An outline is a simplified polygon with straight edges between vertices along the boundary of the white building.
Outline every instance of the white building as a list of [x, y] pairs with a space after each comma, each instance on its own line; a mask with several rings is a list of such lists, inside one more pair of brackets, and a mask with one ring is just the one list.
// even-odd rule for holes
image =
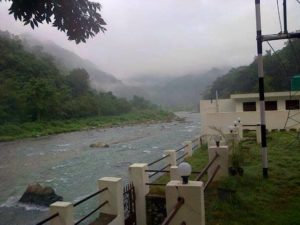
[[[231, 94], [230, 99], [208, 100], [200, 100], [201, 130], [202, 135], [208, 134], [214, 134], [214, 128], [221, 129], [224, 133], [228, 133], [228, 126], [233, 125], [233, 121], [240, 117], [243, 125], [256, 125], [260, 123], [260, 114], [259, 97], [258, 93], [250, 93], [248, 94]], [[265, 93], [266, 124], [266, 128], [269, 130], [276, 129], [300, 129], [300, 112], [299, 108], [300, 96], [300, 92], [293, 91], [295, 92], [275, 92]]]

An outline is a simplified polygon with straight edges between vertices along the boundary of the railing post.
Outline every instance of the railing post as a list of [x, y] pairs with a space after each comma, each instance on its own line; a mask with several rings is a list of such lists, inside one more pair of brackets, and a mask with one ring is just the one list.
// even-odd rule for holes
[[148, 165], [145, 163], [134, 163], [136, 164], [132, 164], [129, 168], [129, 178], [130, 180], [133, 184], [135, 189], [136, 199], [136, 209], [137, 221], [137, 225], [146, 225], [146, 197], [145, 197], [149, 192], [149, 186], [146, 185], [146, 183], [149, 183], [149, 177], [146, 171], [148, 169]]
[[168, 163], [166, 164], [170, 164], [172, 166], [176, 166], [176, 151], [174, 150], [166, 150], [164, 151], [166, 155], [169, 155], [168, 159], [167, 157]]
[[74, 218], [73, 207], [72, 203], [68, 202], [57, 201], [50, 205], [50, 214], [52, 215], [56, 213], [59, 213], [59, 215], [51, 220], [50, 219], [50, 224], [53, 225], [73, 225], [74, 223]]
[[178, 169], [178, 166], [171, 166], [170, 169], [170, 180], [181, 180]]
[[201, 148], [201, 136], [199, 135], [200, 136], [196, 136], [195, 139], [196, 139], [195, 143], [199, 149], [200, 146]]
[[239, 139], [242, 140], [243, 138], [243, 126], [240, 122], [238, 125], [238, 131]]
[[228, 146], [218, 146], [220, 147], [214, 146], [212, 146], [208, 148], [209, 161], [210, 161], [214, 158], [217, 153], [218, 155], [218, 156], [213, 164], [209, 167], [208, 172], [208, 178], [209, 178], [214, 175], [213, 174], [216, 169], [216, 168], [219, 164], [220, 167], [218, 171], [213, 180], [218, 180], [222, 178], [223, 177], [227, 177], [228, 175], [229, 159], [229, 155]]
[[121, 178], [111, 177], [104, 177], [98, 180], [98, 186], [99, 190], [103, 190], [101, 189], [105, 188], [109, 189], [105, 191], [99, 196], [99, 202], [100, 204], [108, 200], [108, 204], [107, 204], [100, 209], [100, 213], [102, 213], [108, 215], [117, 216], [108, 224], [113, 225], [124, 225], [124, 210], [123, 195], [122, 180]]
[[258, 144], [261, 144], [261, 128], [259, 124], [257, 124], [256, 129], [256, 140]]
[[188, 184], [182, 184], [182, 181], [174, 180], [169, 182], [166, 186], [166, 204], [167, 214], [169, 215], [172, 210], [177, 203], [179, 197], [184, 198], [184, 203], [177, 212], [168, 225], [179, 225], [183, 223], [193, 225], [195, 224], [200, 225], [205, 225], [205, 219], [204, 196], [204, 189], [203, 182], [199, 181], [189, 181]]
[[184, 144], [186, 147], [184, 149], [184, 153], [187, 153], [185, 157], [183, 158], [186, 158], [192, 156], [192, 142], [190, 141], [185, 141]]

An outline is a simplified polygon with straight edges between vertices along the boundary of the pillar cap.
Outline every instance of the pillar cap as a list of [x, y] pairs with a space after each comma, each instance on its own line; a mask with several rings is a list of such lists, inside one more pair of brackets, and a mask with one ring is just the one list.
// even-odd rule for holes
[[103, 177], [98, 180], [100, 181], [106, 181], [117, 182], [121, 180], [122, 180], [122, 178], [114, 177]]
[[169, 182], [168, 182], [166, 186], [171, 187], [171, 186], [182, 187], [201, 187], [203, 186], [203, 182], [201, 181], [189, 181], [188, 184], [183, 184], [182, 181], [178, 180], [173, 180]]
[[128, 167], [133, 168], [137, 168], [146, 167], [149, 165], [146, 163], [136, 163], [132, 164]]
[[67, 207], [73, 204], [69, 202], [57, 201], [53, 203], [49, 206], [54, 207]]

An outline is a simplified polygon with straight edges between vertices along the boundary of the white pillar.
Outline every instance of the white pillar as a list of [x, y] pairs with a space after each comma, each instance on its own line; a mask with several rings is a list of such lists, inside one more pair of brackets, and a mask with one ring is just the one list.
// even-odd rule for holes
[[148, 164], [144, 163], [134, 163], [136, 164], [132, 164], [129, 168], [129, 178], [130, 180], [133, 184], [135, 188], [136, 202], [137, 225], [146, 225], [146, 197], [145, 197], [149, 192], [149, 186], [146, 185], [146, 183], [149, 183], [149, 177], [145, 170], [149, 169], [148, 168]]
[[239, 127], [237, 124], [235, 127], [234, 125], [233, 135], [235, 143], [238, 144], [240, 141], [241, 140], [239, 134]]
[[243, 127], [241, 123], [238, 124], [238, 129], [239, 139], [242, 140], [243, 138]]
[[187, 154], [184, 158], [186, 158], [192, 156], [192, 142], [190, 141], [185, 141], [184, 144], [184, 146], [186, 146], [184, 149], [184, 153], [188, 153]]
[[178, 166], [171, 166], [170, 169], [170, 180], [181, 180], [178, 169]]
[[195, 147], [196, 145], [198, 149], [201, 145], [200, 142], [200, 136], [195, 136], [194, 141], [195, 139], [194, 145], [195, 143]]
[[217, 166], [220, 165], [220, 167], [218, 171], [213, 180], [218, 180], [224, 177], [227, 177], [228, 175], [229, 159], [229, 155], [228, 146], [222, 146], [218, 147], [216, 146], [212, 146], [208, 148], [209, 162], [215, 157], [216, 153], [219, 155], [216, 159], [214, 163], [212, 164], [208, 170], [208, 178], [210, 178], [213, 174]]
[[256, 128], [256, 140], [258, 144], [261, 144], [261, 129], [260, 125], [257, 125]]
[[104, 177], [98, 180], [98, 186], [99, 190], [104, 189], [102, 188], [107, 188], [109, 189], [99, 194], [99, 205], [104, 202], [108, 200], [108, 204], [104, 205], [100, 210], [100, 213], [102, 213], [116, 216], [113, 221], [110, 222], [110, 225], [124, 225], [124, 213], [123, 192], [123, 188], [122, 180], [121, 178], [111, 177]]
[[164, 151], [166, 155], [168, 155], [170, 156], [166, 158], [167, 160], [167, 164], [170, 164], [172, 166], [176, 166], [176, 151], [174, 150], [166, 150]]
[[199, 135], [198, 138], [198, 145], [200, 149], [201, 146], [201, 135]]
[[179, 225], [183, 222], [188, 225], [205, 225], [205, 216], [204, 195], [204, 191], [203, 182], [199, 181], [191, 181], [187, 184], [182, 184], [182, 181], [177, 180], [175, 181], [170, 181], [166, 186], [166, 204], [167, 214], [169, 215], [174, 208], [177, 202], [179, 197], [184, 198], [184, 203], [170, 222], [169, 225]]
[[52, 215], [56, 213], [59, 213], [59, 215], [50, 221], [50, 224], [53, 225], [73, 225], [74, 223], [74, 218], [73, 207], [72, 203], [68, 202], [57, 201], [50, 205], [50, 214]]

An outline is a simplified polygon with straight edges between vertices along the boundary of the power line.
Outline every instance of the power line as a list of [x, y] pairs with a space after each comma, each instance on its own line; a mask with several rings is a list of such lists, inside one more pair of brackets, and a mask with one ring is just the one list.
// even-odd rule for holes
[[275, 51], [273, 47], [268, 40], [267, 43], [273, 52], [276, 57], [277, 57], [278, 61], [285, 72], [287, 76], [288, 78], [289, 76], [289, 74], [287, 69], [281, 59], [277, 52]]
[[[282, 33], [282, 26], [280, 13], [279, 9], [279, 5], [278, 0], [276, 1], [277, 3], [277, 9], [279, 21], [281, 33]], [[299, 0], [299, 1], [300, 1], [300, 0]]]
[[297, 52], [295, 49], [294, 45], [290, 39], [289, 38], [289, 43], [292, 49], [292, 51], [295, 57], [296, 65], [296, 71], [299, 72], [299, 65], [300, 63]]

